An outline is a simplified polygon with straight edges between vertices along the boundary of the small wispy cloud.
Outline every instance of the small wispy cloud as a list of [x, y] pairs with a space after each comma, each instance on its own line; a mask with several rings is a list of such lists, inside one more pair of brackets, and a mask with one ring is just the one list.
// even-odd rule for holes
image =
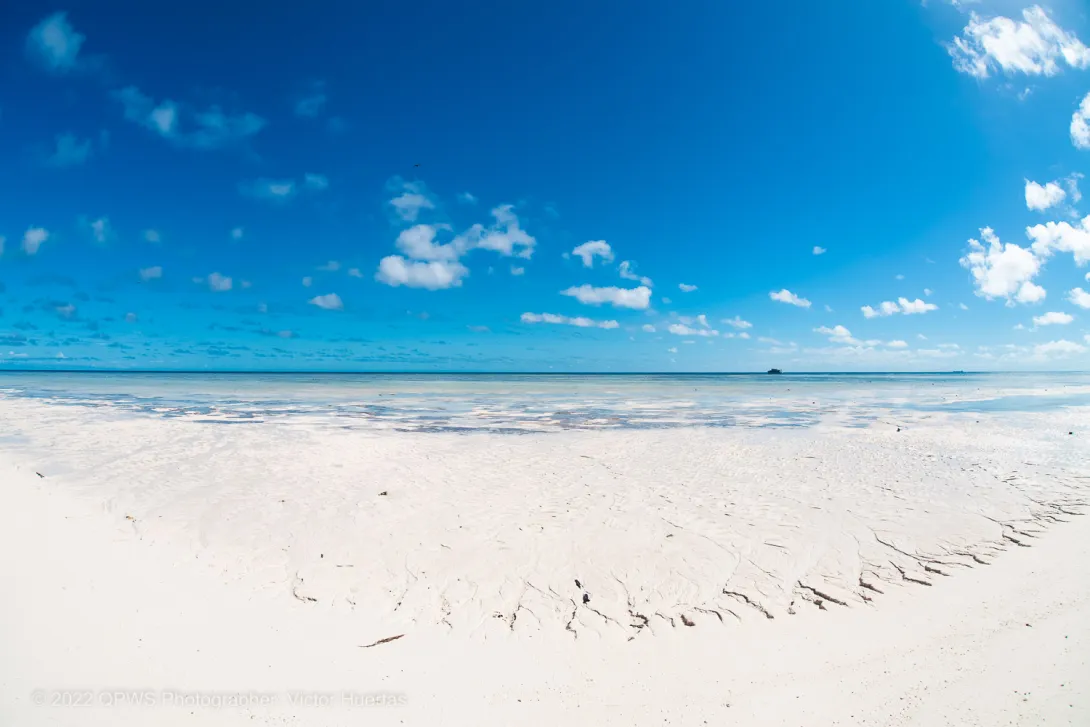
[[26, 52], [31, 59], [46, 70], [59, 75], [81, 70], [80, 52], [86, 39], [84, 35], [78, 33], [68, 19], [67, 12], [57, 12], [45, 18], [31, 29], [26, 39]]
[[313, 298], [308, 301], [310, 304], [326, 310], [343, 310], [343, 303], [340, 297], [334, 293], [320, 295]]
[[46, 165], [61, 168], [81, 165], [89, 159], [93, 151], [93, 142], [89, 139], [81, 140], [71, 133], [64, 133], [56, 136], [54, 150], [46, 160]]
[[122, 104], [125, 118], [145, 128], [177, 146], [206, 150], [221, 149], [240, 145], [261, 131], [268, 124], [264, 118], [250, 112], [226, 113], [218, 106], [213, 105], [203, 110], [192, 109], [186, 105], [168, 99], [158, 102], [133, 85], [113, 92], [112, 96]]
[[810, 301], [797, 295], [786, 289], [781, 289], [783, 290], [770, 292], [769, 296], [772, 300], [808, 309], [812, 306]]
[[698, 288], [698, 286], [684, 283], [680, 283], [678, 287], [681, 291], [686, 293], [696, 291]]
[[49, 239], [50, 233], [45, 228], [37, 227], [30, 227], [24, 234], [22, 241], [22, 249], [25, 254], [29, 256], [33, 256], [37, 254], [42, 244]]
[[153, 266], [141, 269], [138, 272], [141, 281], [146, 282], [162, 278], [163, 271], [161, 266]]
[[326, 85], [324, 81], [315, 81], [307, 92], [296, 100], [294, 107], [294, 111], [297, 116], [305, 118], [314, 118], [322, 114], [325, 108], [328, 98], [326, 92]]
[[533, 324], [542, 323], [562, 325], [568, 325], [585, 328], [617, 329], [620, 323], [614, 320], [596, 320], [584, 317], [570, 317], [562, 315], [547, 313], [540, 314], [527, 312], [522, 314], [520, 320], [524, 323]]

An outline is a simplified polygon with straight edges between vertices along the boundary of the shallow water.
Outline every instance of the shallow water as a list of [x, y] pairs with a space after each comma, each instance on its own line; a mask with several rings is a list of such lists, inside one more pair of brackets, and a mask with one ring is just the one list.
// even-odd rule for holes
[[303, 417], [343, 428], [393, 429], [398, 431], [523, 433], [572, 429], [654, 429], [699, 426], [722, 427], [807, 427], [832, 419], [845, 426], [866, 426], [880, 416], [903, 412], [1044, 411], [1090, 403], [1090, 373], [921, 374], [673, 375], [355, 374], [42, 373], [0, 372], [0, 397], [42, 400], [61, 406], [109, 408], [142, 416], [185, 419], [207, 424], [252, 423]]

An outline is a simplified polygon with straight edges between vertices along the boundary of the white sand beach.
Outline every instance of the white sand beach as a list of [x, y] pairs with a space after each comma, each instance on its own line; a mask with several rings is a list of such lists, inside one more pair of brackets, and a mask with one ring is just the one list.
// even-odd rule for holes
[[[905, 414], [859, 426], [740, 429], [704, 427], [502, 435], [353, 430], [302, 417], [254, 426], [223, 426], [9, 398], [0, 408], [0, 429], [9, 434], [0, 461], [0, 556], [8, 587], [0, 608], [0, 723], [16, 725], [666, 724], [1075, 725], [1090, 723], [1090, 519], [1080, 517], [1090, 496], [1086, 409], [1010, 414]], [[199, 695], [265, 695], [274, 703], [241, 707], [193, 704]]]

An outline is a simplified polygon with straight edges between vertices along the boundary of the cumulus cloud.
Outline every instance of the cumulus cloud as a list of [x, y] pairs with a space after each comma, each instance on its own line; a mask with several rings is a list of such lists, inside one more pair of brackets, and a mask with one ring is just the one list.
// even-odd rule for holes
[[611, 286], [607, 287], [594, 287], [588, 284], [584, 284], [578, 287], [574, 286], [562, 291], [560, 294], [576, 298], [579, 302], [590, 305], [600, 305], [604, 303], [609, 303], [615, 307], [642, 310], [649, 307], [651, 290], [644, 285], [633, 289], [628, 289]]
[[1060, 60], [1072, 68], [1083, 69], [1090, 67], [1090, 50], [1073, 34], [1059, 27], [1040, 6], [1035, 6], [1022, 11], [1022, 22], [1001, 16], [985, 19], [973, 12], [961, 36], [947, 45], [956, 70], [981, 79], [989, 77], [996, 69], [1009, 74], [1018, 73], [1050, 76], [1060, 73]]
[[39, 227], [30, 227], [24, 234], [22, 241], [22, 250], [27, 256], [32, 256], [37, 254], [42, 244], [49, 239], [50, 234], [46, 229]]
[[1070, 126], [1070, 136], [1075, 147], [1083, 150], [1090, 149], [1090, 92], [1082, 100], [1079, 106], [1072, 116], [1072, 120]]
[[686, 293], [694, 291], [698, 289], [696, 285], [691, 285], [683, 283], [680, 283], [678, 287], [681, 291]]
[[343, 303], [339, 296], [333, 292], [329, 294], [320, 295], [310, 299], [308, 302], [310, 304], [326, 310], [343, 310]]
[[1033, 350], [1036, 358], [1044, 358], [1061, 357], [1084, 352], [1088, 349], [1080, 344], [1062, 339], [1035, 346]]
[[402, 286], [435, 290], [461, 286], [463, 278], [469, 274], [468, 268], [456, 261], [411, 261], [401, 256], [392, 255], [381, 259], [375, 278], [380, 282], [395, 287]]
[[916, 299], [912, 301], [902, 297], [897, 300], [901, 313], [906, 315], [917, 314], [921, 314], [938, 309], [937, 305], [926, 302], [920, 299]]
[[400, 194], [389, 201], [395, 213], [404, 222], [415, 222], [422, 211], [434, 209], [435, 205], [423, 184], [419, 182], [407, 182], [396, 178], [390, 183]]
[[1033, 318], [1033, 324], [1037, 327], [1052, 325], [1065, 325], [1072, 322], [1075, 318], [1071, 315], [1063, 312], [1049, 312]]
[[466, 249], [483, 249], [497, 252], [504, 256], [515, 256], [528, 259], [532, 256], [537, 240], [522, 229], [512, 204], [498, 206], [490, 210], [495, 222], [487, 227], [477, 223], [459, 237]]
[[589, 241], [574, 248], [570, 254], [581, 258], [585, 267], [593, 267], [595, 257], [601, 258], [602, 261], [606, 263], [612, 262], [614, 258], [614, 254], [609, 244], [603, 240]]
[[886, 345], [890, 348], [899, 349], [903, 349], [908, 347], [907, 341], [899, 340], [891, 340]]
[[525, 269], [524, 267], [512, 265], [510, 268], [511, 275], [516, 276], [521, 276], [525, 274]]
[[827, 336], [831, 342], [850, 345], [860, 345], [863, 343], [852, 336], [849, 330], [842, 325], [837, 325], [832, 328], [824, 326], [814, 329], [814, 332]]
[[1090, 293], [1086, 292], [1081, 287], [1077, 287], [1069, 291], [1068, 298], [1069, 302], [1083, 309], [1090, 309]]
[[816, 256], [817, 255], [821, 255], [828, 251], [824, 248], [819, 246], [814, 246], [812, 250], [812, 254]]
[[752, 328], [752, 324], [736, 315], [735, 317], [728, 319], [723, 319], [722, 322], [735, 328], [741, 330]]
[[635, 264], [630, 261], [623, 261], [619, 264], [618, 273], [621, 278], [640, 282], [640, 284], [651, 288], [653, 284], [650, 278], [636, 274], [635, 269]]
[[808, 300], [800, 297], [785, 288], [777, 292], [769, 292], [770, 299], [804, 308], [810, 308], [812, 303]]
[[467, 251], [459, 239], [447, 244], [439, 244], [435, 242], [438, 232], [450, 228], [444, 225], [432, 225], [418, 224], [404, 230], [399, 234], [396, 243], [397, 248], [410, 259], [426, 261], [450, 261], [457, 260]]
[[1034, 181], [1026, 180], [1025, 187], [1025, 197], [1027, 208], [1031, 210], [1044, 211], [1063, 202], [1067, 195], [1064, 189], [1054, 181], [1041, 185]]
[[654, 325], [650, 324], [644, 324], [641, 328], [644, 332], [651, 333], [655, 333], [656, 329]]
[[57, 12], [47, 17], [31, 29], [26, 40], [26, 51], [30, 57], [48, 71], [59, 74], [65, 74], [79, 69], [80, 65], [79, 53], [86, 39], [83, 35], [77, 32], [69, 21], [65, 12]]
[[347, 272], [349, 277], [359, 278], [363, 278], [363, 274], [359, 268], [350, 268]]
[[142, 282], [147, 282], [151, 280], [160, 279], [163, 271], [161, 266], [153, 266], [151, 267], [139, 269], [139, 276]]
[[53, 152], [46, 161], [47, 165], [60, 168], [83, 164], [92, 154], [93, 144], [90, 139], [81, 141], [74, 134], [66, 133], [55, 136], [55, 147]]
[[1090, 215], [1073, 225], [1067, 222], [1051, 222], [1040, 224], [1027, 228], [1027, 235], [1032, 241], [1032, 251], [1041, 257], [1048, 257], [1056, 251], [1071, 252], [1077, 265], [1083, 265], [1090, 261]]
[[1041, 270], [1041, 261], [1032, 251], [1012, 243], [1002, 243], [991, 228], [982, 228], [981, 235], [987, 247], [976, 239], [969, 239], [970, 252], [959, 260], [961, 265], [969, 270], [972, 276], [977, 295], [986, 299], [1005, 298], [1009, 304], [1016, 302], [1029, 303], [1041, 300], [1045, 294], [1044, 289], [1030, 282]]
[[586, 328], [595, 327], [605, 329], [614, 329], [619, 327], [618, 321], [610, 320], [599, 321], [583, 317], [570, 317], [561, 315], [546, 313], [539, 314], [526, 312], [522, 314], [520, 319], [524, 323], [534, 324], [539, 323], [544, 323], [564, 325], [569, 325]]
[[883, 301], [876, 310], [870, 306], [862, 306], [861, 310], [866, 318], [883, 317], [893, 315], [901, 312], [901, 307], [898, 302], [888, 301]]
[[667, 330], [673, 335], [688, 336], [715, 337], [720, 335], [719, 331], [714, 329], [704, 327], [698, 328], [692, 327], [684, 323], [670, 324]]
[[231, 277], [225, 276], [217, 272], [213, 272], [208, 276], [207, 281], [208, 287], [215, 292], [223, 292], [230, 291], [234, 285]]
[[213, 105], [204, 110], [196, 110], [168, 99], [157, 102], [133, 85], [113, 92], [113, 97], [122, 104], [126, 119], [141, 126], [177, 146], [205, 150], [220, 149], [239, 145], [262, 130], [268, 124], [264, 118], [248, 112], [231, 114], [226, 113], [218, 106]]

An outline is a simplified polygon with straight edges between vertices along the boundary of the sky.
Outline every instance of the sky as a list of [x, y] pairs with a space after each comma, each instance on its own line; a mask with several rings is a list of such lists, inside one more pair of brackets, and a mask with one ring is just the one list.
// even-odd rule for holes
[[754, 371], [1090, 370], [1090, 206], [1081, 199], [1090, 160], [1090, 13], [1076, 0], [1037, 5], [1006, 0], [790, 2], [413, 3], [373, 2], [273, 3], [256, 14], [246, 4], [70, 0], [65, 4], [5, 3], [0, 18], [0, 369], [51, 369], [628, 372]]

